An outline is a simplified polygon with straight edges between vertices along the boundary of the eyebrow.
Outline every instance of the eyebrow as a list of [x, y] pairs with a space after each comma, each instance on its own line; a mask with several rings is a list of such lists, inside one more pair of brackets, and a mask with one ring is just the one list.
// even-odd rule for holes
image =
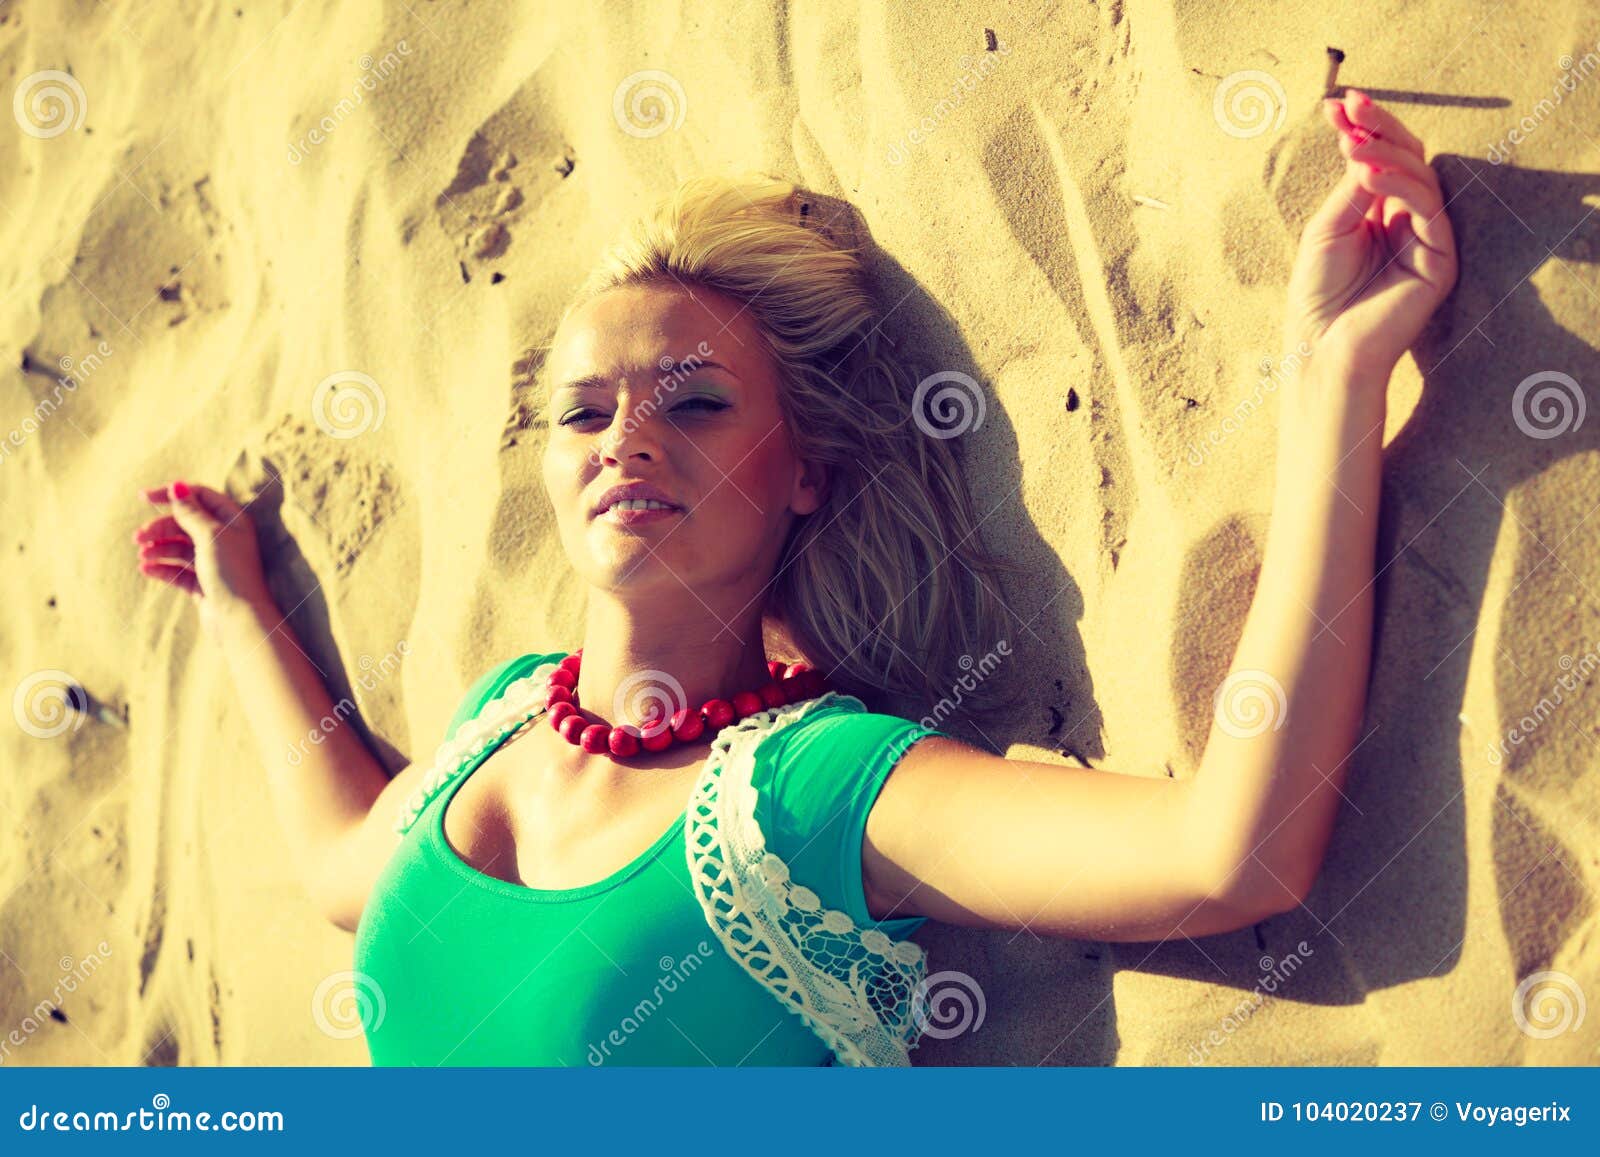
[[[681, 361], [674, 360], [668, 368], [657, 367], [655, 372], [661, 375], [665, 375], [677, 372], [690, 373], [703, 369], [717, 369], [738, 381], [738, 377], [727, 367], [720, 363], [709, 359], [685, 359]], [[553, 388], [552, 394], [563, 390], [610, 389], [610, 383], [603, 375], [590, 374], [566, 382]]]

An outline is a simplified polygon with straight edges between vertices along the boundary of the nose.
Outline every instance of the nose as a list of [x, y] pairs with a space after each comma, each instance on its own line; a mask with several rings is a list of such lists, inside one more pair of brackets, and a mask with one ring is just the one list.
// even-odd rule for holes
[[642, 413], [639, 407], [630, 407], [619, 411], [602, 438], [599, 451], [603, 464], [615, 464], [624, 459], [641, 457], [648, 462], [660, 458], [661, 452], [654, 420]]

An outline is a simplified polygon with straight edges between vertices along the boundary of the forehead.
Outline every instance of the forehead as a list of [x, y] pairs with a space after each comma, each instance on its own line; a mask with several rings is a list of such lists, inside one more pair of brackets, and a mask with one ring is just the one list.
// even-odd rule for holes
[[576, 379], [596, 374], [611, 379], [635, 374], [653, 377], [672, 366], [663, 364], [663, 359], [681, 361], [694, 357], [720, 362], [741, 379], [748, 380], [761, 372], [763, 356], [753, 318], [734, 301], [712, 290], [660, 282], [614, 288], [582, 303], [565, 318], [553, 340], [545, 373], [551, 390]]

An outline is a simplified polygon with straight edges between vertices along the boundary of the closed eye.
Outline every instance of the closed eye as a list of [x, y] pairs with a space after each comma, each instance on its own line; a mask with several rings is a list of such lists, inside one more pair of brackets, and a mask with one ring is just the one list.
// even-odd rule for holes
[[[729, 408], [729, 404], [707, 397], [698, 397], [688, 399], [671, 409], [674, 414], [695, 405], [706, 407], [701, 413], [715, 413]], [[590, 408], [584, 408], [569, 415], [557, 424], [564, 426], [585, 422], [604, 415]]]

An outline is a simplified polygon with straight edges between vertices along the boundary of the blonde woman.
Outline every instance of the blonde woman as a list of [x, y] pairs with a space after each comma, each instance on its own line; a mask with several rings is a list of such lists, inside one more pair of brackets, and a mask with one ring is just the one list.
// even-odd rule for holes
[[[537, 374], [547, 425], [542, 474], [567, 557], [589, 596], [582, 646], [570, 652], [546, 642], [497, 664], [468, 690], [437, 753], [391, 777], [347, 727], [270, 778], [284, 832], [308, 891], [337, 926], [356, 931], [356, 969], [385, 1007], [367, 1028], [376, 1064], [898, 1064], [917, 1041], [924, 957], [906, 937], [925, 920], [1120, 942], [1203, 936], [1238, 929], [1299, 904], [1319, 871], [1364, 705], [1386, 379], [1457, 275], [1451, 228], [1420, 142], [1385, 110], [1356, 91], [1326, 107], [1347, 159], [1341, 179], [1305, 229], [1289, 288], [1284, 344], [1312, 354], [1282, 401], [1274, 509], [1259, 580], [1232, 669], [1282, 688], [1273, 727], [1212, 729], [1198, 775], [1178, 780], [1008, 760], [875, 706], [885, 694], [932, 704], [960, 675], [956, 660], [1006, 643], [1005, 565], [984, 554], [954, 447], [913, 418], [918, 378], [886, 343], [858, 253], [815, 224], [796, 189], [774, 180], [691, 179], [611, 250], [562, 317]], [[268, 766], [333, 708], [269, 595], [246, 510], [216, 489], [177, 482], [146, 492], [171, 510], [136, 532], [144, 573], [193, 594], [206, 632], [226, 653]], [[767, 640], [781, 637], [806, 664], [769, 658]]]

